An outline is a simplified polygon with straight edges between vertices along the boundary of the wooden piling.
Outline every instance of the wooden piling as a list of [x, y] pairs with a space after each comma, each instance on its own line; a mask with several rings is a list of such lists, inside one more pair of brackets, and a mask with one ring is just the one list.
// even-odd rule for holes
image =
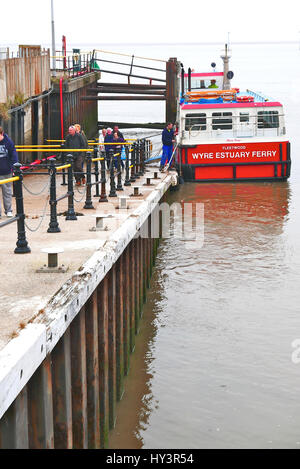
[[124, 376], [128, 375], [129, 370], [130, 366], [130, 333], [131, 329], [130, 324], [130, 284], [131, 280], [130, 275], [130, 256], [130, 250], [128, 245], [123, 254], [124, 257], [123, 262], [124, 275], [123, 276], [123, 326], [124, 364]]
[[73, 448], [78, 449], [87, 449], [88, 445], [87, 422], [87, 398], [86, 347], [85, 314], [85, 310], [84, 307], [71, 324], [70, 328], [71, 334], [71, 375], [72, 397], [72, 416], [73, 438]]
[[52, 352], [52, 372], [53, 394], [54, 437], [54, 443], [55, 449], [72, 449], [73, 445], [72, 418], [72, 398], [71, 375], [71, 358], [70, 335], [70, 330], [69, 327]]
[[89, 300], [86, 306], [85, 328], [86, 332], [86, 353], [87, 389], [87, 408], [88, 430], [88, 449], [98, 449], [101, 447], [100, 438], [100, 387], [99, 364], [98, 322], [98, 301], [97, 290], [95, 290], [92, 296]]
[[98, 334], [99, 356], [99, 378], [100, 400], [100, 432], [101, 448], [106, 448], [108, 444], [109, 422], [109, 351], [108, 353], [109, 345], [108, 320], [108, 276], [106, 276], [100, 285], [97, 290], [98, 314]]
[[54, 449], [54, 443], [53, 410], [53, 401], [51, 366], [51, 357], [49, 355], [38, 369], [29, 382], [27, 386], [28, 390], [28, 395], [29, 445], [29, 449]]
[[117, 388], [116, 390], [117, 400], [121, 400], [123, 396], [124, 390], [124, 326], [123, 322], [124, 318], [123, 290], [124, 276], [123, 264], [124, 254], [122, 254], [116, 264], [116, 358]]
[[108, 274], [108, 337], [109, 341], [108, 346], [109, 370], [109, 426], [111, 430], [115, 427], [116, 419], [116, 401], [117, 391], [116, 387], [117, 383], [117, 374], [116, 351], [116, 266], [115, 263]]

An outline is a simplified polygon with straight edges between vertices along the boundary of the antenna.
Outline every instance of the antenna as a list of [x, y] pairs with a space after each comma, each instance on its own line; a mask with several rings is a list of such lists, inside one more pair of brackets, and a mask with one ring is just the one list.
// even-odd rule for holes
[[55, 38], [55, 34], [54, 15], [54, 11], [53, 0], [51, 0], [51, 21], [52, 39], [52, 62], [53, 76], [56, 76], [56, 57], [55, 59], [56, 53]]

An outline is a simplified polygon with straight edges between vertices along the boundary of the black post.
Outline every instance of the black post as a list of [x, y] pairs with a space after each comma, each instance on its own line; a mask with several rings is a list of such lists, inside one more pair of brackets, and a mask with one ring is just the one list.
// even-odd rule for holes
[[[63, 180], [61, 185], [65, 186], [66, 184], [67, 186], [66, 179], [66, 174], [65, 169], [62, 170]], [[63, 152], [61, 152], [61, 157], [62, 165], [65, 165], [65, 161], [66, 161], [65, 157], [65, 153]], [[61, 144], [61, 148], [64, 149], [65, 147], [65, 145], [63, 144]]]
[[102, 151], [101, 154], [101, 159], [102, 157], [101, 164], [101, 195], [99, 201], [100, 202], [108, 202], [106, 191], [106, 166], [105, 168], [106, 162], [106, 155], [105, 151]]
[[146, 158], [146, 141], [144, 138], [141, 143], [141, 171], [143, 175], [145, 174], [146, 170], [146, 166], [145, 162]]
[[74, 200], [73, 179], [73, 157], [70, 153], [67, 156], [67, 163], [71, 165], [68, 169], [68, 209], [67, 213], [66, 218], [67, 221], [72, 220], [77, 220], [77, 219], [74, 208]]
[[16, 214], [18, 218], [17, 225], [18, 233], [17, 246], [14, 250], [15, 254], [23, 254], [30, 253], [31, 249], [29, 248], [28, 243], [26, 239], [25, 224], [25, 219], [23, 197], [23, 190], [22, 186], [23, 176], [21, 169], [21, 163], [14, 163], [14, 175], [20, 179], [14, 183], [14, 190], [16, 201]]
[[142, 141], [138, 140], [137, 145], [138, 164], [137, 173], [138, 177], [142, 176], [143, 175], [142, 168], [142, 155], [141, 142]]
[[131, 175], [130, 182], [135, 182], [136, 180], [135, 173], [136, 155], [136, 143], [134, 142], [132, 149], [130, 162], [132, 167], [131, 170]]
[[191, 89], [191, 68], [189, 68], [188, 71], [188, 90], [190, 93]]
[[[95, 160], [94, 165], [96, 188], [96, 192], [94, 196], [94, 197], [98, 197], [100, 196], [99, 189], [99, 183], [98, 185], [99, 179], [99, 162]], [[95, 159], [98, 158], [98, 149], [99, 148], [95, 147], [94, 152], [94, 157]]]
[[115, 182], [114, 169], [114, 151], [112, 150], [109, 151], [110, 159], [110, 192], [109, 197], [117, 197]]
[[126, 145], [125, 150], [126, 155], [125, 168], [126, 171], [125, 180], [124, 186], [131, 186], [130, 178], [129, 174], [129, 157], [130, 153], [129, 151], [129, 147], [130, 146]]
[[92, 186], [91, 185], [91, 175], [92, 159], [91, 152], [87, 152], [86, 158], [87, 162], [86, 165], [87, 169], [86, 188], [86, 199], [84, 207], [84, 209], [94, 209], [94, 207], [92, 203], [91, 190]]
[[117, 155], [117, 186], [116, 190], [119, 191], [123, 191], [122, 180], [121, 163], [121, 152], [123, 150], [120, 150], [120, 151]]
[[183, 98], [183, 97], [185, 93], [185, 84], [184, 86], [185, 80], [185, 73], [182, 63], [181, 65], [181, 93], [182, 93], [181, 97]]
[[56, 161], [54, 158], [50, 160], [50, 166], [49, 170], [50, 178], [50, 202], [49, 200], [50, 208], [50, 220], [49, 227], [47, 231], [49, 233], [57, 233], [61, 232], [58, 222], [57, 217], [57, 208], [56, 185], [56, 169], [55, 165]]

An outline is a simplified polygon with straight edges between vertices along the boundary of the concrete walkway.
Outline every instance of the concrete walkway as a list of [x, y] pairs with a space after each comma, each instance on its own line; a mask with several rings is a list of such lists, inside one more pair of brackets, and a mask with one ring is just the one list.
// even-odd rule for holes
[[[24, 179], [24, 204], [27, 226], [34, 231], [41, 222], [39, 229], [33, 233], [26, 227], [26, 237], [32, 252], [23, 256], [14, 254], [17, 237], [17, 224], [15, 223], [0, 229], [0, 279], [1, 283], [0, 292], [0, 350], [13, 338], [17, 336], [28, 323], [38, 316], [40, 321], [47, 303], [63, 285], [91, 256], [94, 252], [101, 249], [105, 243], [122, 224], [142, 203], [158, 185], [166, 179], [169, 175], [159, 173], [159, 180], [151, 179], [151, 186], [144, 186], [145, 177], [153, 177], [153, 172], [158, 169], [154, 167], [148, 169], [147, 173], [132, 185], [141, 186], [142, 197], [132, 197], [128, 198], [129, 210], [118, 210], [119, 198], [109, 198], [109, 203], [99, 203], [99, 199], [93, 196], [94, 210], [84, 210], [85, 190], [83, 186], [75, 189], [75, 211], [81, 214], [76, 221], [66, 221], [64, 216], [58, 216], [61, 233], [51, 234], [47, 233], [50, 217], [48, 175], [27, 175]], [[41, 252], [42, 248], [61, 247], [65, 251], [60, 254], [58, 259], [59, 265], [64, 264], [69, 270], [65, 273], [47, 274], [35, 271], [47, 263], [47, 254]], [[96, 225], [95, 214], [105, 214], [113, 216], [104, 221], [108, 231], [94, 232], [89, 230]], [[67, 211], [67, 198], [58, 203], [58, 214]], [[67, 186], [61, 186], [61, 175], [57, 187], [57, 197], [64, 194], [67, 190]], [[117, 194], [131, 196], [134, 187], [124, 187], [124, 191]], [[39, 193], [44, 188], [42, 194], [34, 196], [30, 194], [26, 188], [35, 193]], [[107, 194], [109, 194], [109, 186], [107, 182]], [[6, 220], [3, 215], [1, 221]]]

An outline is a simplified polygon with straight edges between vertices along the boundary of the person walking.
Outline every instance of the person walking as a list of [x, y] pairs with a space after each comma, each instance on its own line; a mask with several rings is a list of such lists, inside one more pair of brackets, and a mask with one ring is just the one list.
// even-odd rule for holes
[[125, 136], [121, 133], [123, 132], [120, 132], [119, 128], [116, 124], [113, 128], [113, 133], [117, 132], [119, 138], [121, 138], [125, 140], [124, 137]]
[[103, 144], [105, 140], [105, 138], [107, 134], [107, 129], [105, 128], [103, 128], [99, 134], [99, 148], [100, 152], [104, 152], [105, 150], [105, 146]]
[[114, 146], [116, 145], [109, 145], [109, 143], [112, 143], [113, 139], [113, 135], [112, 130], [111, 128], [107, 128], [107, 132], [105, 137], [104, 139], [104, 143], [107, 144], [103, 146], [105, 146], [106, 158], [107, 168], [109, 171], [110, 167], [110, 150], [114, 150]]
[[[122, 151], [123, 145], [120, 145], [125, 142], [124, 138], [118, 136], [118, 132], [116, 130], [113, 135], [113, 143], [116, 145], [113, 145], [114, 149], [114, 154], [118, 154], [118, 153], [122, 154]], [[114, 159], [115, 165], [116, 169], [117, 167], [117, 157], [118, 159], [117, 155]], [[124, 163], [121, 159], [121, 166], [123, 170], [124, 168]]]
[[172, 156], [173, 150], [173, 143], [175, 143], [175, 137], [172, 123], [168, 123], [164, 130], [163, 130], [162, 134], [163, 152], [160, 165], [160, 171], [162, 171], [167, 163], [169, 163]]
[[[69, 133], [65, 141], [65, 149], [85, 149], [85, 144], [83, 138], [81, 134], [76, 132], [75, 126], [69, 126]], [[74, 158], [74, 169], [76, 185], [79, 186], [86, 183], [82, 167], [83, 163], [83, 152], [74, 152], [73, 156]]]
[[[80, 134], [84, 142], [84, 148], [86, 149], [90, 148], [89, 147], [88, 141], [84, 132], [81, 128], [80, 124], [74, 124], [74, 125], [76, 132], [76, 133]], [[82, 156], [82, 170], [83, 172], [84, 163], [86, 155], [86, 153], [83, 153]], [[83, 183], [81, 184], [85, 184], [86, 182], [85, 178], [83, 178], [81, 182]]]
[[[0, 180], [9, 179], [12, 175], [13, 165], [18, 162], [18, 158], [14, 143], [4, 132], [3, 128], [0, 126]], [[7, 183], [0, 186], [2, 190], [3, 203], [4, 209], [6, 216], [10, 218], [13, 217], [12, 208], [12, 187], [11, 183]], [[0, 219], [1, 217], [1, 200], [0, 202]]]

